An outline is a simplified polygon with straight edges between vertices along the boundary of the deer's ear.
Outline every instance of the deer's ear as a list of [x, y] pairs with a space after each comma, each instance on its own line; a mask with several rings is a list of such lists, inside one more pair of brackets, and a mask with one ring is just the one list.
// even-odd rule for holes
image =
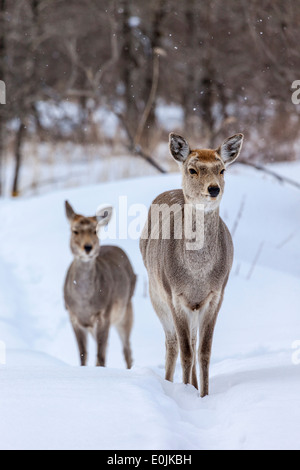
[[169, 146], [171, 154], [176, 161], [182, 163], [184, 163], [188, 157], [190, 153], [190, 147], [188, 143], [182, 136], [172, 133], [171, 133], [169, 137]]
[[71, 223], [74, 219], [76, 214], [75, 213], [72, 207], [67, 200], [66, 202], [65, 200], [65, 209], [67, 218]]
[[108, 224], [111, 219], [113, 212], [113, 207], [111, 206], [100, 206], [97, 210], [96, 215], [97, 223], [98, 221], [98, 226], [104, 226]]
[[227, 166], [228, 166], [234, 162], [238, 157], [241, 151], [244, 138], [244, 134], [237, 134], [233, 136], [226, 139], [219, 149], [217, 151], [221, 157], [226, 167]]

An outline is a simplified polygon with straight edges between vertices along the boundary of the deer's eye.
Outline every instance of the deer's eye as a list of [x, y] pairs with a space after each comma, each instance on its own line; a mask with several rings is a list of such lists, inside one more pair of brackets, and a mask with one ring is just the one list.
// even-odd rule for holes
[[225, 169], [224, 169], [219, 173], [222, 175], [224, 175], [225, 171]]
[[74, 230], [73, 231], [74, 236], [75, 235], [79, 235], [79, 232]]
[[195, 169], [191, 168], [190, 167], [189, 172], [191, 175], [197, 175], [197, 171]]

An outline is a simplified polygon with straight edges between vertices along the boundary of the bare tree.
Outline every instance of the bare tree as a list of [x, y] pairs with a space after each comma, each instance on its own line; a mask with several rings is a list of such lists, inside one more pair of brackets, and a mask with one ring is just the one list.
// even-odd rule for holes
[[149, 45], [148, 52], [146, 56], [146, 67], [145, 86], [143, 91], [145, 103], [143, 112], [140, 119], [135, 139], [136, 145], [141, 143], [147, 148], [149, 148], [151, 143], [151, 136], [156, 135], [156, 101], [159, 83], [160, 73], [160, 58], [165, 57], [166, 53], [162, 46], [162, 39], [164, 35], [163, 28], [163, 23], [164, 19], [167, 14], [166, 2], [163, 0], [156, 0], [153, 4], [153, 10], [149, 22], [149, 28], [148, 37]]
[[[0, 79], [5, 82], [5, 59], [6, 41], [5, 32], [6, 30], [4, 17], [6, 9], [6, 0], [0, 0]], [[0, 169], [0, 197], [3, 192], [3, 163], [5, 144], [4, 139], [5, 141], [5, 121], [4, 110], [0, 109]]]

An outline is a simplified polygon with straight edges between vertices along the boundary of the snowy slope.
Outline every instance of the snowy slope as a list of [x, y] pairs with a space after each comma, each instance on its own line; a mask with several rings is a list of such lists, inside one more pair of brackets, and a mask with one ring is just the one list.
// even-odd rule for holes
[[[109, 240], [113, 244], [118, 243], [127, 251], [139, 278], [134, 300], [135, 324], [132, 339], [135, 366], [132, 371], [126, 371], [117, 334], [111, 330], [107, 369], [94, 369], [95, 345], [90, 341], [89, 368], [79, 368], [76, 345], [62, 299], [62, 286], [71, 255], [69, 251], [69, 229], [64, 213], [63, 201], [67, 198], [78, 212], [92, 215], [100, 204], [110, 202], [118, 208], [119, 196], [127, 196], [128, 208], [137, 203], [148, 207], [155, 196], [163, 191], [180, 187], [180, 175], [151, 177], [62, 191], [34, 198], [13, 201], [8, 199], [0, 202], [2, 229], [0, 236], [0, 340], [6, 344], [6, 365], [0, 365], [0, 448], [7, 449], [193, 449], [300, 449], [300, 366], [295, 361], [300, 355], [293, 347], [300, 338], [299, 284], [300, 272], [300, 193], [291, 187], [281, 185], [272, 179], [236, 165], [227, 174], [227, 184], [221, 214], [234, 235], [235, 261], [215, 333], [211, 371], [211, 395], [201, 400], [193, 387], [181, 385], [181, 371], [178, 363], [175, 385], [164, 381], [164, 334], [150, 303], [145, 286], [147, 278], [139, 252], [137, 239]], [[286, 173], [300, 180], [299, 164], [285, 166]]]

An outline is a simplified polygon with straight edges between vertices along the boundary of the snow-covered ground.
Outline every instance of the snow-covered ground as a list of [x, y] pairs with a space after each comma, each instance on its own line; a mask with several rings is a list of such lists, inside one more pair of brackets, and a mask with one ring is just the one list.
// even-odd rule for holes
[[[131, 371], [126, 371], [118, 337], [113, 329], [110, 336], [107, 369], [95, 368], [95, 344], [90, 340], [89, 368], [78, 368], [78, 352], [62, 298], [63, 281], [71, 256], [69, 249], [69, 228], [64, 213], [64, 202], [67, 198], [78, 212], [92, 215], [101, 203], [114, 203], [118, 219], [119, 196], [127, 196], [128, 211], [136, 203], [147, 207], [159, 192], [180, 187], [180, 175], [147, 177], [59, 191], [35, 197], [16, 200], [5, 199], [0, 202], [1, 230], [0, 239], [0, 362], [4, 362], [4, 344], [6, 351], [6, 363], [0, 366], [0, 449], [163, 449], [167, 450], [198, 449], [300, 449], [300, 344], [300, 288], [300, 192], [252, 170], [236, 165], [226, 175], [227, 185], [221, 212], [234, 237], [235, 261], [215, 333], [212, 359], [210, 396], [200, 400], [197, 390], [181, 383], [181, 370], [178, 362], [175, 384], [164, 381], [164, 334], [147, 295], [147, 277], [139, 251], [137, 239], [115, 239], [107, 242], [121, 245], [127, 252], [138, 275], [138, 284], [134, 299], [135, 323], [132, 338], [134, 366]], [[300, 164], [284, 165], [284, 172], [300, 182]], [[128, 225], [136, 220], [136, 214], [129, 212]]]

